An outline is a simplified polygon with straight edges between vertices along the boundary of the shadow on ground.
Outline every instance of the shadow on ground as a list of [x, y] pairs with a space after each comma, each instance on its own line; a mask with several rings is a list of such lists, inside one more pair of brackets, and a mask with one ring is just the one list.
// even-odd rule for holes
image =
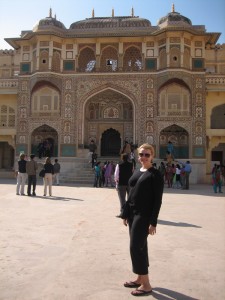
[[198, 298], [194, 298], [178, 292], [168, 289], [157, 287], [155, 289], [154, 287], [152, 294], [151, 294], [154, 299], [163, 300], [199, 300]]
[[171, 226], [184, 227], [191, 227], [198, 228], [202, 228], [202, 227], [197, 225], [181, 222], [175, 222], [163, 220], [158, 220], [158, 224], [163, 225]]

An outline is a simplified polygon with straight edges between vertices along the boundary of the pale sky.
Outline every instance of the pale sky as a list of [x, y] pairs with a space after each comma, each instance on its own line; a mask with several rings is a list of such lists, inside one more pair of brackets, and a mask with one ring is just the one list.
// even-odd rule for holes
[[157, 21], [162, 17], [167, 15], [171, 10], [173, 2], [175, 6], [175, 11], [191, 20], [193, 25], [205, 25], [207, 32], [220, 32], [222, 33], [218, 41], [220, 44], [225, 43], [225, 0], [82, 0], [0, 0], [0, 49], [10, 49], [11, 47], [3, 39], [8, 38], [19, 37], [22, 30], [32, 30], [34, 26], [39, 20], [49, 16], [49, 9], [52, 8], [52, 15], [62, 22], [68, 29], [73, 22], [92, 17], [92, 8], [95, 12], [95, 17], [106, 17], [111, 16], [113, 8], [115, 16], [130, 16], [132, 7], [134, 8], [134, 15], [139, 17], [148, 19], [154, 27], [157, 25]]

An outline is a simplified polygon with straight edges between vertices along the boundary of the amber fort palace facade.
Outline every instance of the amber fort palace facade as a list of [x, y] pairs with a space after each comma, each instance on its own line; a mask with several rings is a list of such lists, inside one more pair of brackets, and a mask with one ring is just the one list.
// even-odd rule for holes
[[113, 9], [111, 17], [96, 17], [93, 9], [91, 18], [72, 23], [68, 29], [53, 15], [50, 8], [49, 16], [40, 20], [33, 29], [21, 32], [19, 37], [5, 39], [14, 50], [0, 50], [0, 170], [12, 170], [20, 153], [36, 153], [38, 144], [47, 138], [52, 144], [53, 157], [58, 157], [65, 171], [69, 171], [74, 161], [83, 155], [91, 139], [97, 143], [99, 157], [116, 157], [125, 140], [138, 145], [147, 142], [155, 146], [156, 160], [164, 160], [168, 141], [173, 141], [176, 158], [182, 161], [190, 160], [193, 166], [192, 182], [205, 182], [215, 160], [225, 165], [225, 45], [216, 44], [221, 33], [207, 31], [204, 25], [193, 25], [190, 19], [177, 12], [173, 6], [171, 12], [160, 18], [157, 24], [153, 25], [150, 20], [135, 16], [132, 8], [130, 16], [115, 16]]

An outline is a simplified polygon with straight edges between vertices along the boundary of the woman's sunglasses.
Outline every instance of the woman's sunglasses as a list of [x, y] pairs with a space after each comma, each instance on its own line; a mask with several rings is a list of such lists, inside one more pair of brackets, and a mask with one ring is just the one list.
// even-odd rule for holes
[[148, 153], [140, 153], [138, 154], [140, 157], [144, 157], [143, 156], [147, 158], [148, 158], [152, 155]]

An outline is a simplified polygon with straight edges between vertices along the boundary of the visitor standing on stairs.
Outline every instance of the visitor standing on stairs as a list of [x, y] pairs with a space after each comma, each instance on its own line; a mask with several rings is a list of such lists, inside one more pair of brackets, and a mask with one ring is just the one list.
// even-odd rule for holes
[[89, 146], [89, 164], [92, 160], [92, 157], [95, 152], [96, 154], [97, 146], [94, 141], [95, 140], [91, 140]]
[[113, 162], [108, 162], [106, 166], [105, 167], [105, 185], [107, 188], [109, 183], [110, 184], [112, 188], [114, 186], [113, 183], [112, 174], [114, 174], [114, 166]]

